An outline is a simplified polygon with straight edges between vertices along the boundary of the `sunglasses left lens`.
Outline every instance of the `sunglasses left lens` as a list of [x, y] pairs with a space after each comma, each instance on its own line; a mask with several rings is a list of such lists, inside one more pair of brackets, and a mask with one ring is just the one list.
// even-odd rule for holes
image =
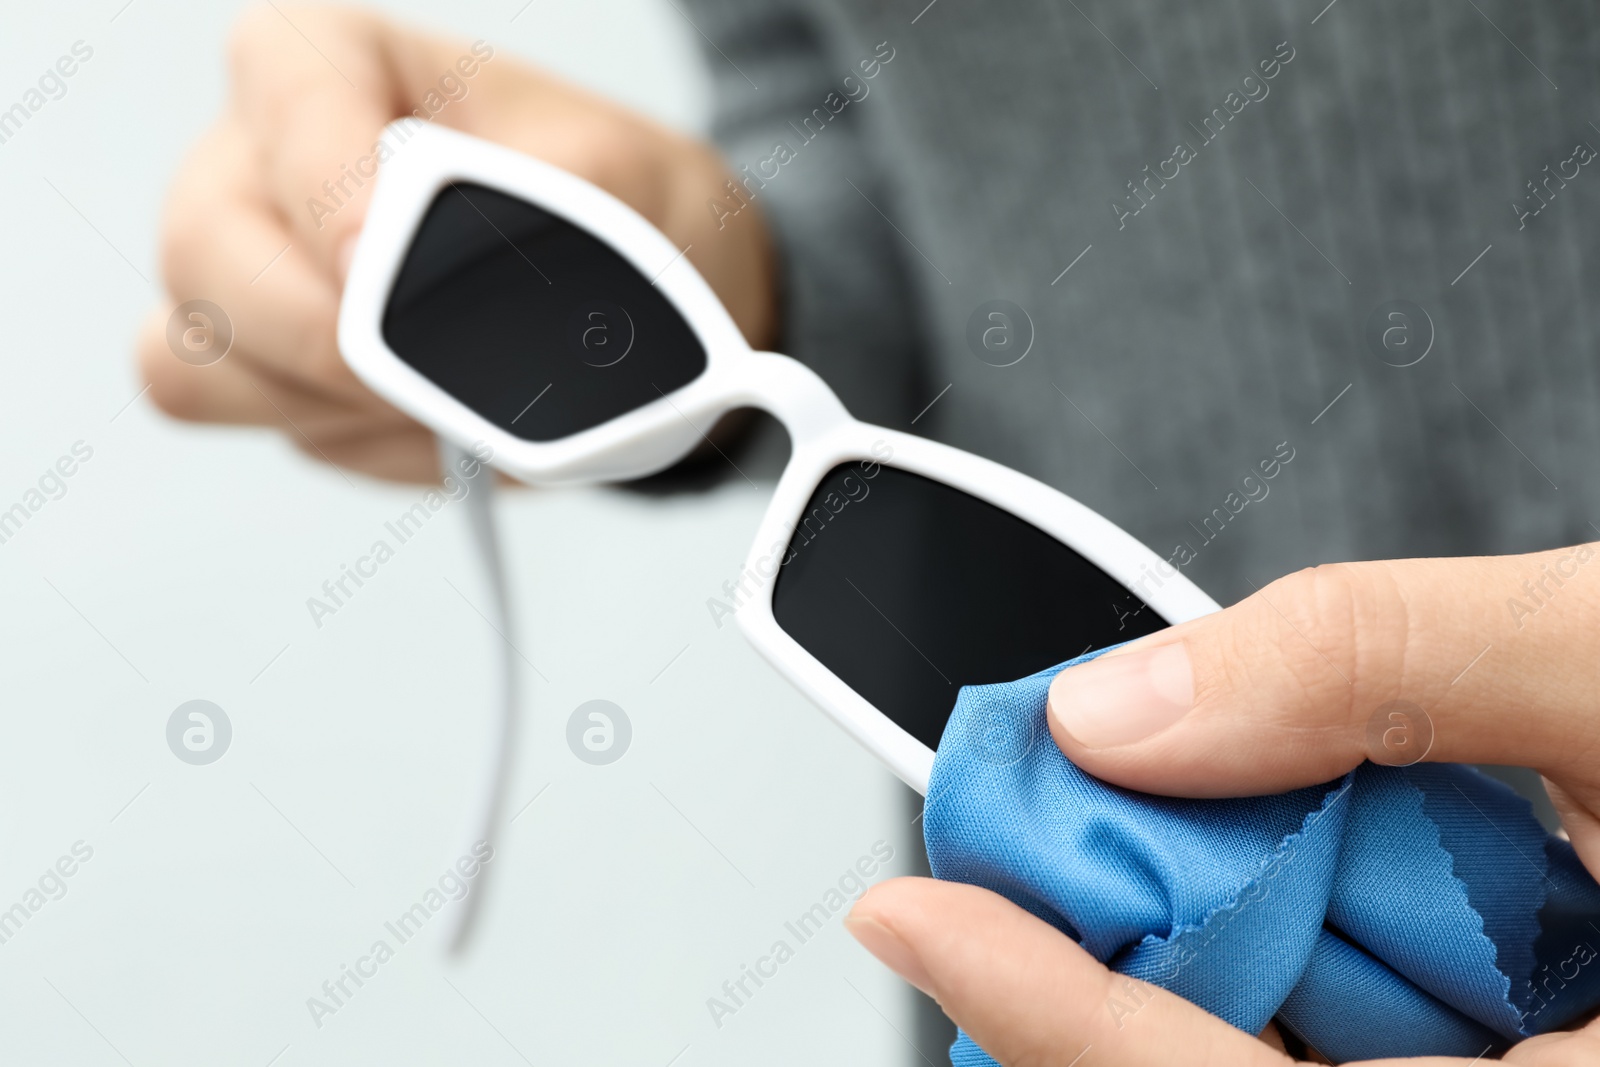
[[706, 367], [706, 354], [697, 337], [671, 303], [628, 261], [600, 239], [533, 204], [480, 185], [456, 182], [440, 191], [417, 229], [385, 306], [381, 330], [387, 346], [406, 363], [485, 419], [527, 441], [549, 442], [587, 430], [640, 407], [696, 379]]

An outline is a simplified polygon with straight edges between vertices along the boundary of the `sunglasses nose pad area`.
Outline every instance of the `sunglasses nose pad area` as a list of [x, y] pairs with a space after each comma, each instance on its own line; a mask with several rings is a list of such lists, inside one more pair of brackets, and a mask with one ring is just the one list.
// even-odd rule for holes
[[[440, 189], [417, 228], [389, 294], [382, 318], [383, 341], [398, 358], [490, 423], [526, 441], [553, 442], [589, 430], [670, 394], [705, 373], [708, 358], [699, 338], [676, 308], [635, 265], [598, 237], [527, 201], [476, 183], [455, 182]], [[663, 453], [682, 454], [699, 442], [699, 430], [686, 424], [643, 446], [659, 467]]]

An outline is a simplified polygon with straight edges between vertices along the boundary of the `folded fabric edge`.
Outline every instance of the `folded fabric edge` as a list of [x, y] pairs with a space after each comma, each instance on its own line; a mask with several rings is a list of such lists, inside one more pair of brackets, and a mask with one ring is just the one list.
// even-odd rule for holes
[[[1502, 986], [1501, 997], [1506, 1007], [1516, 1018], [1516, 1022], [1492, 1028], [1507, 1039], [1521, 1035], [1523, 1012], [1512, 995], [1516, 985], [1515, 978], [1503, 964], [1511, 950], [1490, 934], [1488, 924], [1474, 898], [1479, 894], [1477, 884], [1459, 874], [1458, 852], [1448, 843], [1453, 834], [1440, 821], [1433, 806], [1443, 801], [1417, 782], [1417, 777], [1424, 772], [1409, 767], [1402, 770], [1400, 778], [1416, 794], [1421, 812], [1434, 831], [1439, 849], [1450, 859], [1448, 875], [1454, 883], [1462, 902], [1477, 924], [1479, 938], [1493, 950], [1493, 970]], [[1527, 942], [1525, 948], [1529, 957], [1542, 929], [1538, 917], [1547, 899], [1545, 869], [1539, 869], [1539, 903], [1532, 911], [1525, 931]], [[1529, 820], [1533, 820], [1532, 805], [1506, 788], [1507, 795], [1518, 803]], [[1477, 806], [1455, 785], [1456, 792], [1471, 806]], [[1494, 822], [1484, 815], [1485, 821]], [[1470, 768], [1474, 774], [1482, 773]], [[1545, 859], [1541, 853], [1541, 866]]]
[[[1277, 1019], [1280, 1024], [1335, 1063], [1381, 1057], [1440, 1056], [1480, 1057], [1509, 1046], [1510, 1041], [1436, 998], [1365, 951], [1348, 943], [1335, 931], [1325, 928], [1317, 939], [1302, 978], [1280, 1008]], [[1387, 1010], [1381, 1029], [1375, 1019], [1328, 1015], [1329, 997], [1337, 990], [1347, 999], [1382, 1003]]]
[[1315, 826], [1336, 804], [1347, 796], [1353, 786], [1355, 771], [1345, 775], [1338, 786], [1331, 786], [1319, 805], [1308, 810], [1299, 828], [1285, 835], [1272, 854], [1264, 859], [1258, 871], [1250, 877], [1237, 893], [1225, 903], [1212, 910], [1201, 922], [1177, 926], [1165, 936], [1147, 935], [1137, 947], [1170, 943], [1190, 934], [1203, 932], [1220, 916], [1234, 913], [1249, 903], [1254, 890], [1264, 882], [1272, 877], [1293, 858], [1292, 854]]

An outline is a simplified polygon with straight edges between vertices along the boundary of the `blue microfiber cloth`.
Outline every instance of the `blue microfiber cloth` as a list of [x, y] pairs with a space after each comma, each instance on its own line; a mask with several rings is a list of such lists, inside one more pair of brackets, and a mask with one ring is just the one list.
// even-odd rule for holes
[[[1185, 800], [1142, 794], [1095, 780], [1064, 757], [1047, 731], [1046, 692], [1056, 672], [1096, 657], [1096, 652], [1011, 683], [963, 688], [939, 745], [925, 808], [925, 840], [934, 875], [992, 889], [1064, 932], [1113, 970], [1177, 993], [1251, 1035], [1274, 1019], [1335, 1062], [1387, 1056], [1452, 1055], [1472, 1058], [1569, 1022], [1600, 1005], [1600, 892], [1568, 843], [1545, 832], [1526, 801], [1495, 780], [1463, 765], [1361, 766], [1336, 782], [1273, 796], [1220, 800]], [[986, 1067], [994, 1061], [963, 1032], [950, 1051], [954, 1067]], [[1113, 994], [1104, 1009], [1118, 1027], [1137, 1013], [1141, 999]]]

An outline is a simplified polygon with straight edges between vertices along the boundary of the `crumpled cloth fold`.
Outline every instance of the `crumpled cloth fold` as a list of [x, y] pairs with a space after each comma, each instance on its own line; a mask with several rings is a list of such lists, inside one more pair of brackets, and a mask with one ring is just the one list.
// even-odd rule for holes
[[[934, 876], [990, 888], [1064, 932], [1110, 968], [1132, 978], [1107, 999], [1107, 1024], [1122, 1030], [1138, 1027], [1142, 982], [1174, 992], [1248, 1033], [1259, 1033], [1273, 1018], [1335, 1062], [1388, 1056], [1454, 1055], [1472, 1058], [1560, 1026], [1600, 1006], [1600, 889], [1566, 842], [1544, 831], [1527, 802], [1500, 783], [1465, 765], [1422, 764], [1401, 768], [1364, 764], [1338, 781], [1273, 796], [1220, 800], [1185, 800], [1143, 794], [1098, 781], [1066, 760], [1047, 731], [1047, 686], [1060, 669], [1094, 658], [1094, 653], [1012, 683], [964, 687], [938, 747], [924, 811], [925, 839]], [[993, 1060], [963, 1032], [950, 1051], [954, 1067], [993, 1065]]]

